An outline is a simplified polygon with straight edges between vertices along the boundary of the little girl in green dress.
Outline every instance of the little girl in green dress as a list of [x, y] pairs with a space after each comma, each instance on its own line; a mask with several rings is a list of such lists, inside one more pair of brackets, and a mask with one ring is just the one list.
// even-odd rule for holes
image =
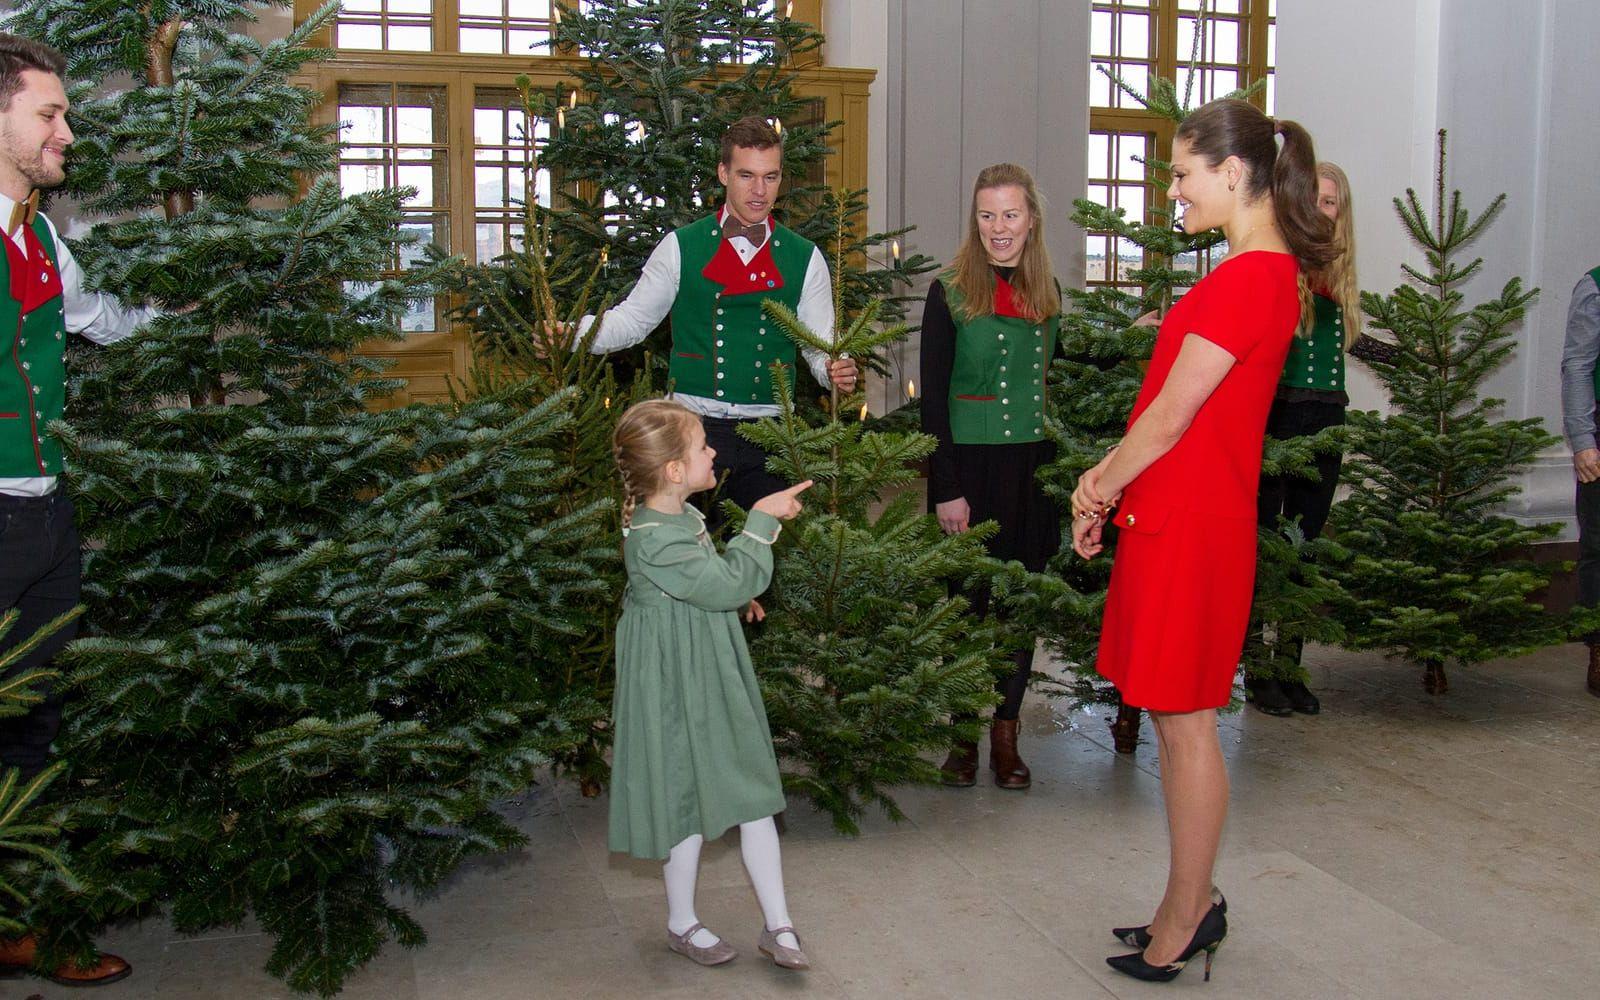
[[770, 584], [773, 567], [771, 548], [782, 526], [802, 510], [798, 495], [812, 484], [808, 481], [756, 501], [740, 534], [719, 555], [697, 510], [685, 501], [691, 494], [714, 487], [713, 456], [698, 416], [674, 401], [654, 400], [630, 406], [616, 428], [612, 447], [624, 490], [623, 551], [628, 580], [618, 627], [613, 721], [615, 734], [609, 825], [609, 849], [665, 862], [669, 948], [705, 966], [732, 961], [737, 952], [698, 922], [693, 901], [702, 842], [739, 825], [742, 856], [766, 920], [757, 948], [785, 968], [809, 967], [787, 913], [775, 815], [786, 807], [770, 732], [739, 618], [741, 609], [751, 621], [764, 615], [754, 598]]

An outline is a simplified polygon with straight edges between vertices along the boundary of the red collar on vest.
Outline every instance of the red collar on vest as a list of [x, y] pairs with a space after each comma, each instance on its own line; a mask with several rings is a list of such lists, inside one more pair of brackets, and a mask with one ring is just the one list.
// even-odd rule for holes
[[20, 230], [24, 248], [19, 248], [13, 239], [3, 239], [8, 265], [11, 298], [21, 304], [21, 313], [25, 315], [63, 294], [63, 285], [57, 270], [46, 253], [32, 226], [25, 226]]
[[723, 287], [724, 294], [733, 295], [767, 292], [784, 287], [784, 281], [770, 252], [776, 233], [775, 227], [766, 241], [748, 263], [743, 262], [728, 240], [721, 239], [712, 258], [702, 271], [704, 278]]
[[1013, 286], [999, 275], [995, 274], [996, 286], [994, 301], [994, 315], [1030, 320], [1034, 318], [1021, 310], [1016, 303]]

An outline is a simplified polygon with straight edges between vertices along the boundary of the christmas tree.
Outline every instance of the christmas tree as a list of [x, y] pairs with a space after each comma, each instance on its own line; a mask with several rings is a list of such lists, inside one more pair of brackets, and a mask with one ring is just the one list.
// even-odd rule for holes
[[[572, 469], [557, 448], [569, 417], [563, 392], [539, 396], [521, 379], [454, 407], [369, 408], [395, 384], [355, 351], [365, 340], [392, 338], [402, 311], [435, 291], [448, 262], [403, 272], [399, 226], [410, 191], [385, 190], [345, 198], [327, 173], [336, 158], [333, 131], [308, 122], [317, 96], [289, 82], [317, 53], [304, 45], [336, 12], [330, 4], [284, 39], [264, 44], [234, 31], [265, 3], [34, 0], [20, 5], [9, 27], [57, 45], [71, 61], [77, 135], [67, 186], [88, 212], [111, 215], [74, 248], [93, 281], [127, 300], [168, 310], [133, 339], [76, 358], [70, 426], [59, 426], [85, 538], [86, 636], [60, 657], [76, 693], [61, 745], [70, 770], [54, 813], [70, 834], [68, 863], [79, 882], [41, 871], [27, 923], [51, 931], [45, 961], [87, 951], [97, 927], [120, 913], [164, 908], [180, 933], [255, 921], [276, 939], [268, 968], [298, 990], [331, 994], [388, 940], [416, 946], [423, 935], [393, 894], [431, 889], [465, 856], [510, 847], [520, 836], [491, 809], [551, 761], [583, 762], [606, 707], [580, 690], [548, 683], [547, 662], [563, 663], [594, 594], [608, 589], [605, 503], [568, 504]], [[133, 86], [105, 86], [125, 72]]]
[[[981, 546], [993, 526], [945, 536], [914, 493], [901, 491], [918, 476], [916, 463], [933, 452], [935, 440], [917, 431], [875, 431], [861, 394], [833, 399], [826, 416], [815, 424], [796, 410], [786, 368], [775, 365], [775, 392], [783, 413], [740, 431], [770, 454], [769, 468], [787, 480], [816, 482], [806, 497], [808, 512], [786, 534], [776, 567], [771, 610], [751, 646], [788, 792], [805, 795], [844, 832], [855, 833], [866, 806], [875, 805], [895, 820], [903, 817], [889, 790], [895, 785], [938, 782], [939, 770], [925, 756], [980, 735], [976, 714], [998, 701], [992, 690], [997, 671], [1010, 669], [1006, 632], [991, 619], [976, 621], [966, 615], [967, 601], [949, 593], [948, 581], [1004, 572]], [[876, 302], [855, 315], [839, 314], [846, 325], [829, 340], [804, 327], [790, 310], [769, 301], [766, 311], [800, 346], [867, 360], [908, 333], [904, 325], [879, 326]], [[883, 497], [900, 494], [875, 512]]]
[[[35, 802], [66, 766], [58, 762], [25, 781], [16, 767], [0, 768], [0, 937], [25, 933], [29, 928], [17, 918], [32, 904], [30, 893], [42, 870], [50, 870], [64, 879], [72, 879], [59, 853], [50, 846], [59, 838], [60, 828], [41, 815]], [[21, 716], [43, 699], [37, 686], [56, 680], [59, 673], [49, 669], [38, 669], [10, 674], [14, 667], [37, 646], [82, 610], [77, 609], [41, 627], [33, 634], [0, 653], [0, 720]], [[0, 642], [4, 641], [21, 615], [14, 608], [0, 615]]]
[[1481, 271], [1481, 257], [1462, 263], [1465, 249], [1492, 223], [1505, 201], [1503, 193], [1475, 216], [1463, 206], [1459, 190], [1446, 197], [1445, 133], [1440, 130], [1432, 215], [1411, 188], [1395, 204], [1400, 220], [1424, 255], [1424, 267], [1402, 266], [1408, 281], [1387, 295], [1363, 292], [1363, 306], [1373, 326], [1391, 332], [1399, 349], [1392, 361], [1372, 366], [1389, 394], [1390, 412], [1350, 412], [1349, 496], [1334, 506], [1330, 521], [1348, 557], [1332, 570], [1348, 596], [1339, 604], [1352, 647], [1380, 649], [1423, 670], [1424, 688], [1432, 694], [1447, 691], [1446, 662], [1469, 664], [1519, 654], [1564, 639], [1567, 623], [1528, 600], [1559, 567], [1516, 557], [1520, 549], [1556, 534], [1559, 525], [1524, 525], [1498, 512], [1519, 492], [1511, 478], [1557, 439], [1537, 419], [1495, 420], [1505, 401], [1480, 395], [1482, 385], [1516, 350], [1517, 328], [1536, 292], [1512, 277], [1496, 295], [1469, 307], [1460, 288]]

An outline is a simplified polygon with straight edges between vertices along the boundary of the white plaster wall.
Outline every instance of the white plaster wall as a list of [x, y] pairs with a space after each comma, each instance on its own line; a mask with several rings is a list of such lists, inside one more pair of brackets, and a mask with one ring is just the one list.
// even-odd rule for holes
[[[1599, 91], [1600, 4], [1582, 0], [1344, 0], [1339, 5], [1283, 4], [1279, 12], [1279, 113], [1302, 120], [1314, 133], [1321, 156], [1342, 163], [1351, 176], [1356, 202], [1362, 285], [1383, 292], [1400, 282], [1399, 263], [1420, 260], [1388, 202], [1412, 185], [1433, 208], [1432, 156], [1436, 129], [1449, 131], [1447, 189], [1459, 189], [1469, 210], [1480, 211], [1500, 192], [1509, 196], [1502, 214], [1469, 250], [1484, 259], [1483, 271], [1461, 289], [1471, 304], [1496, 294], [1513, 275], [1542, 291], [1518, 332], [1519, 352], [1485, 386], [1486, 394], [1504, 399], [1507, 418], [1539, 418], [1553, 434], [1561, 431], [1559, 368], [1567, 302], [1577, 277], [1600, 262], [1594, 219], [1600, 216], [1600, 190], [1592, 180], [1600, 154], [1600, 132], [1593, 127], [1592, 100]], [[1573, 475], [1564, 443], [1544, 452], [1521, 479], [1522, 492], [1509, 512], [1528, 521], [1561, 521], [1571, 537]], [[1384, 397], [1370, 377], [1351, 373], [1352, 404], [1380, 408]]]
[[[1089, 0], [888, 0], [888, 70], [881, 75], [887, 104], [887, 225], [916, 225], [908, 245], [942, 262], [948, 261], [960, 243], [974, 176], [986, 165], [1003, 161], [1017, 162], [1032, 171], [1048, 204], [1048, 239], [1054, 266], [1064, 285], [1082, 284], [1084, 233], [1070, 224], [1071, 202], [1086, 190]], [[897, 406], [907, 377], [915, 378], [919, 356], [915, 340], [891, 354], [897, 377], [884, 389], [883, 406]]]
[[[1422, 262], [1396, 217], [1391, 200], [1412, 186], [1425, 193], [1431, 187], [1433, 138], [1437, 121], [1439, 0], [1342, 0], [1338, 5], [1285, 3], [1278, 7], [1276, 113], [1300, 122], [1312, 132], [1319, 157], [1340, 164], [1351, 180], [1360, 279], [1364, 288], [1385, 291], [1401, 281], [1400, 264]], [[1374, 378], [1359, 363], [1349, 365], [1348, 388], [1353, 406], [1365, 409], [1381, 408], [1385, 394]]]

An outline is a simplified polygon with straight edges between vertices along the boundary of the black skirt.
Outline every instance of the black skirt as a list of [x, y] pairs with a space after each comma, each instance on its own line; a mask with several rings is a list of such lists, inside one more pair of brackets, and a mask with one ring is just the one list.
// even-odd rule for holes
[[[1040, 571], [1060, 547], [1061, 521], [1058, 507], [1044, 494], [1035, 477], [1039, 468], [1054, 459], [1055, 445], [1050, 440], [1016, 444], [978, 445], [953, 444], [952, 449], [956, 475], [970, 510], [969, 524], [992, 520], [998, 523], [999, 531], [987, 541], [988, 552], [998, 559], [1020, 561], [1029, 571]], [[935, 507], [930, 497], [929, 510]]]

